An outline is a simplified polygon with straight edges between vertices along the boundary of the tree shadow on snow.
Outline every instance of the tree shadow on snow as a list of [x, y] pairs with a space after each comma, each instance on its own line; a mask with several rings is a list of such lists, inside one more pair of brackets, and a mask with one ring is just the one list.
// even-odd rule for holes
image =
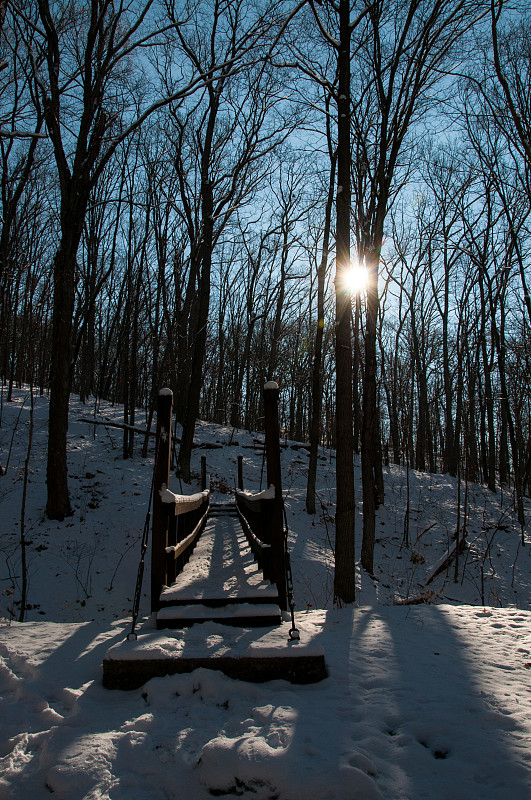
[[[347, 682], [342, 706], [338, 695], [338, 724], [343, 732], [337, 745], [342, 753], [352, 752], [351, 763], [363, 765], [365, 759], [383, 796], [395, 800], [414, 800], [425, 797], [434, 800], [510, 797], [514, 800], [526, 800], [529, 796], [531, 770], [525, 730], [503, 705], [501, 689], [496, 695], [493, 689], [497, 680], [502, 687], [508, 673], [503, 665], [488, 665], [490, 671], [484, 672], [482, 660], [491, 650], [482, 650], [492, 633], [481, 629], [482, 620], [478, 619], [476, 642], [470, 615], [483, 616], [483, 609], [462, 609], [426, 606], [412, 608], [378, 606], [327, 612], [321, 641], [325, 647], [330, 673], [329, 681]], [[466, 615], [466, 634], [459, 622], [459, 613]]]

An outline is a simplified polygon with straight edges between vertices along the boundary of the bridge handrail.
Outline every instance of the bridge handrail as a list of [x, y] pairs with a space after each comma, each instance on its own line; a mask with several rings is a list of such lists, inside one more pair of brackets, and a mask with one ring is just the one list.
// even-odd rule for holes
[[174, 515], [177, 516], [190, 512], [201, 506], [205, 501], [209, 499], [210, 491], [206, 490], [190, 495], [181, 495], [171, 492], [166, 486], [159, 491], [162, 503], [169, 505], [174, 504]]
[[273, 549], [271, 541], [271, 529], [270, 524], [275, 502], [275, 487], [271, 487], [259, 493], [254, 494], [247, 491], [236, 489], [235, 496], [237, 511], [249, 544], [254, 556], [266, 579], [275, 582], [275, 573], [273, 561]]
[[192, 553], [198, 538], [204, 527], [206, 522], [210, 505], [210, 491], [206, 490], [189, 496], [175, 494], [163, 486], [159, 493], [164, 508], [168, 516], [168, 521], [165, 546], [165, 567], [163, 585], [169, 586], [173, 583], [188, 561]]
[[252, 493], [247, 490], [235, 489], [236, 503], [241, 503], [248, 508], [253, 511], [260, 513], [262, 509], [262, 502], [265, 506], [275, 499], [275, 486], [270, 486], [269, 488], [258, 493]]
[[202, 487], [203, 491], [188, 496], [175, 494], [169, 490], [171, 452], [173, 392], [169, 389], [164, 388], [159, 391], [157, 407], [157, 428], [156, 451], [152, 490], [153, 505], [152, 514], [151, 587], [151, 612], [159, 611], [161, 603], [161, 592], [165, 586], [171, 585], [188, 560], [200, 534], [206, 523], [210, 502], [210, 493], [207, 489], [206, 460], [201, 458]]

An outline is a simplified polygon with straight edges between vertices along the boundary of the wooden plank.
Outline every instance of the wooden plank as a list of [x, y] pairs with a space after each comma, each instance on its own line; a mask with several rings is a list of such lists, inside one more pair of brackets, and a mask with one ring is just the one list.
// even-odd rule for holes
[[103, 660], [103, 686], [109, 689], [132, 690], [137, 689], [153, 677], [164, 677], [170, 675], [189, 673], [199, 668], [206, 668], [220, 671], [230, 678], [258, 683], [282, 679], [294, 684], [308, 684], [318, 682], [327, 677], [324, 655], [292, 658], [288, 656], [270, 657], [251, 657], [233, 658], [229, 657], [158, 659], [133, 661], [129, 660]]
[[108, 689], [131, 690], [138, 689], [151, 678], [179, 674], [189, 673], [199, 668], [206, 668], [220, 671], [230, 678], [257, 683], [282, 679], [294, 684], [309, 684], [321, 681], [327, 677], [324, 655], [312, 655], [295, 657], [284, 656], [272, 657], [247, 657], [233, 658], [229, 656], [212, 658], [200, 657], [186, 657], [170, 659], [112, 660], [103, 660], [103, 686]]
[[281, 624], [281, 612], [278, 605], [268, 604], [233, 603], [219, 607], [215, 607], [199, 604], [165, 607], [159, 610], [157, 614], [157, 629], [179, 629], [193, 625], [211, 621], [238, 627], [271, 627]]
[[171, 587], [164, 588], [160, 595], [160, 605], [166, 605], [199, 602], [218, 598], [224, 602], [239, 602], [262, 597], [269, 600], [277, 597], [276, 587], [264, 579], [260, 569], [255, 562], [238, 519], [233, 517], [222, 516], [207, 520], [206, 526], [187, 565]]
[[175, 545], [171, 545], [165, 548], [165, 552], [169, 555], [173, 553], [173, 558], [176, 559], [186, 551], [193, 543], [200, 533], [206, 521], [208, 514], [208, 509], [201, 518], [192, 532], [184, 539]]
[[190, 512], [198, 508], [209, 499], [210, 492], [207, 490], [190, 495], [179, 495], [174, 493], [166, 487], [159, 492], [161, 502], [168, 507], [168, 512], [171, 513], [170, 507], [172, 507], [174, 516], [179, 516]]

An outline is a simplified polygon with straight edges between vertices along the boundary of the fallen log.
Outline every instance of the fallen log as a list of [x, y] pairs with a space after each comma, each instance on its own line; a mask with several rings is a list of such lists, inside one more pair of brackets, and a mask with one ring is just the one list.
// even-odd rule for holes
[[103, 425], [107, 427], [129, 430], [143, 435], [156, 436], [156, 432], [125, 424], [103, 420], [98, 420], [91, 418], [78, 418], [78, 422], [83, 422], [95, 425]]
[[436, 592], [429, 590], [427, 590], [417, 595], [404, 598], [395, 598], [393, 601], [393, 605], [402, 606], [416, 605], [425, 604], [423, 605], [434, 603], [438, 596]]
[[466, 539], [459, 537], [459, 539], [454, 542], [446, 552], [434, 569], [431, 574], [425, 582], [425, 586], [429, 585], [434, 579], [437, 576], [446, 569], [455, 558], [457, 550], [461, 553], [467, 548], [467, 544]]

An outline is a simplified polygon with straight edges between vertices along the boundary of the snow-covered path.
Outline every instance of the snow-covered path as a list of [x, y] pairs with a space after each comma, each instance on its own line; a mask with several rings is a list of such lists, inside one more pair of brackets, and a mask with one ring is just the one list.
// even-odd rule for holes
[[382, 797], [388, 800], [468, 800], [472, 798], [526, 800], [531, 793], [531, 612], [435, 606], [410, 608], [386, 607], [300, 613], [299, 625], [315, 635], [317, 643], [325, 648], [329, 677], [319, 684], [294, 687], [282, 681], [259, 684], [232, 681], [219, 673], [201, 669], [189, 675], [154, 679], [136, 692], [109, 692], [101, 687], [101, 661], [106, 648], [124, 634], [120, 624], [101, 632], [96, 624], [26, 623], [0, 627], [1, 798], [43, 800], [52, 794], [65, 800], [164, 800], [182, 798], [201, 800], [214, 796], [293, 800], [369, 800]]
[[[210, 800], [213, 796], [262, 800], [527, 800], [531, 797], [531, 546], [522, 547], [509, 494], [469, 486], [469, 548], [454, 582], [454, 567], [431, 584], [433, 606], [392, 606], [392, 600], [412, 598], [425, 589], [426, 577], [448, 547], [457, 519], [456, 479], [386, 467], [386, 504], [378, 510], [376, 582], [357, 569], [358, 607], [332, 611], [335, 474], [332, 456], [320, 462], [318, 476], [319, 513], [311, 517], [304, 512], [307, 454], [299, 448], [282, 448], [283, 470], [299, 628], [305, 628], [324, 650], [330, 677], [316, 685], [296, 686], [280, 681], [257, 684], [237, 682], [211, 670], [153, 680], [132, 692], [108, 691], [101, 686], [103, 655], [130, 629], [130, 614], [152, 470], [152, 458], [121, 459], [121, 434], [75, 421], [88, 411], [73, 399], [69, 435], [69, 480], [75, 516], [61, 524], [44, 518], [48, 398], [35, 397], [35, 422], [26, 514], [29, 572], [28, 623], [6, 622], [18, 616], [20, 599], [19, 529], [23, 467], [27, 449], [28, 393], [20, 390], [12, 404], [5, 404], [0, 432], [0, 462], [9, 468], [0, 483], [0, 800]], [[252, 435], [200, 422], [197, 440], [228, 445], [208, 452], [208, 468], [220, 502], [236, 476], [238, 452], [244, 456], [245, 483], [253, 492], [261, 489], [261, 457], [252, 453]], [[407, 479], [412, 502], [410, 548], [402, 541]], [[97, 413], [121, 421], [122, 409], [101, 403]], [[142, 593], [141, 616], [150, 612], [148, 580]], [[209, 623], [221, 642], [227, 629]], [[360, 532], [362, 505], [358, 496], [356, 530]], [[193, 468], [199, 476], [200, 448], [196, 448]], [[198, 491], [195, 483], [180, 491]]]

